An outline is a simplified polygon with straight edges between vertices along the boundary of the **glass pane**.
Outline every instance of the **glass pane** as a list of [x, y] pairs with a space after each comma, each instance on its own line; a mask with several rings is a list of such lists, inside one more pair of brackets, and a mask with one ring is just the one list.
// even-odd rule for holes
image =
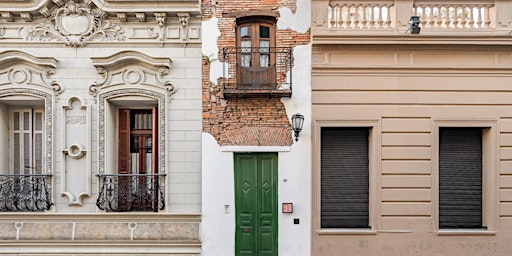
[[270, 41], [260, 41], [260, 52], [269, 52], [270, 50]]
[[35, 115], [35, 130], [37, 131], [41, 131], [42, 129], [42, 120], [43, 114], [40, 112], [36, 112]]
[[14, 174], [20, 174], [20, 152], [20, 135], [19, 133], [15, 133], [14, 136], [14, 151], [13, 149], [14, 157]]
[[262, 26], [258, 27], [260, 28], [260, 38], [270, 38], [270, 28], [266, 26]]
[[43, 138], [42, 140], [42, 135], [41, 133], [37, 133], [36, 135], [35, 133], [35, 139], [34, 143], [35, 147], [35, 154], [34, 158], [35, 164], [35, 173], [40, 174], [42, 174], [42, 160], [43, 156], [42, 145]]
[[270, 65], [270, 55], [266, 54], [261, 54], [260, 57], [260, 67], [269, 67]]
[[14, 112], [13, 115], [14, 130], [19, 130], [20, 128], [20, 112]]
[[146, 172], [147, 174], [151, 174], [152, 172], [152, 153], [147, 153], [146, 156]]
[[152, 138], [150, 137], [148, 138], [146, 138], [146, 152], [148, 153], [152, 153]]
[[30, 120], [31, 116], [30, 118], [31, 113], [29, 112], [23, 112], [23, 130], [28, 131], [26, 130], [30, 130]]
[[131, 153], [130, 156], [130, 173], [133, 174], [138, 174], [138, 167], [139, 153]]
[[242, 55], [242, 67], [251, 67], [251, 55]]
[[243, 38], [251, 38], [251, 28], [249, 27], [241, 27], [240, 32], [240, 37]]
[[24, 174], [30, 174], [31, 172], [31, 167], [32, 169], [30, 158], [30, 134], [28, 133], [24, 133], [23, 136], [23, 148], [24, 146], [23, 153], [23, 164]]

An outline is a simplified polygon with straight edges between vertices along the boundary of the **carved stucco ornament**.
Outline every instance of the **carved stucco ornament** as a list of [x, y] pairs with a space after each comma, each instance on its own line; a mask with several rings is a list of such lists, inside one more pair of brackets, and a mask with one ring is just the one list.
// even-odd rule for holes
[[67, 46], [78, 47], [86, 46], [87, 42], [100, 41], [124, 41], [123, 31], [120, 26], [106, 20], [107, 14], [100, 10], [95, 10], [86, 5], [81, 5], [71, 0], [62, 7], [53, 11], [50, 20], [37, 25], [30, 29], [26, 37], [28, 41], [65, 41]]
[[159, 90], [164, 89], [169, 97], [176, 92], [176, 88], [171, 81], [166, 80], [165, 76], [169, 74], [172, 62], [170, 58], [155, 58], [136, 51], [123, 51], [105, 58], [91, 58], [94, 66], [103, 79], [95, 82], [89, 88], [89, 92], [97, 99], [98, 93], [102, 90], [107, 91], [117, 87], [130, 88], [142, 88], [150, 90]]

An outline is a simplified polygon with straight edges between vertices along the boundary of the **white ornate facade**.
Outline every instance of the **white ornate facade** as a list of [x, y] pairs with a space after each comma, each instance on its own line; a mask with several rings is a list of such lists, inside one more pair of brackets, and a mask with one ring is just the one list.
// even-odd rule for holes
[[202, 126], [200, 8], [200, 1], [145, 0], [3, 0], [0, 4], [0, 152], [0, 255], [200, 255], [201, 193], [201, 130]]

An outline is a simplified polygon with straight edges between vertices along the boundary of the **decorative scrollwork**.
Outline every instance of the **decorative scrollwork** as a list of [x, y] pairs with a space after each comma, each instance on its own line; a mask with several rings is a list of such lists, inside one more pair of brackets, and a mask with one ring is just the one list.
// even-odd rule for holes
[[98, 175], [99, 186], [100, 190], [98, 196], [96, 204], [100, 210], [122, 212], [133, 211], [156, 211], [165, 209], [165, 178], [166, 174], [131, 174], [103, 175]]
[[51, 16], [51, 20], [42, 23], [32, 28], [27, 35], [27, 40], [36, 41], [66, 41], [66, 46], [79, 47], [85, 46], [86, 42], [97, 41], [122, 41], [126, 38], [122, 35], [124, 32], [120, 26], [106, 20], [106, 13], [100, 10], [93, 10], [87, 5], [81, 5], [71, 0], [66, 4], [53, 12]]
[[7, 211], [38, 211], [49, 210], [52, 205], [53, 205], [51, 197], [51, 183], [52, 175], [39, 174], [27, 175], [0, 175], [0, 211], [4, 212]]

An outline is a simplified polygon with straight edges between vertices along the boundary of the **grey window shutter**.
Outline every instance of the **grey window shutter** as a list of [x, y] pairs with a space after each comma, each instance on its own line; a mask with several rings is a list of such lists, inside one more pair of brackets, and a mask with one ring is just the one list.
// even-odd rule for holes
[[445, 229], [456, 228], [482, 228], [482, 128], [440, 128], [439, 159], [439, 228]]
[[321, 228], [369, 228], [368, 204], [369, 198], [369, 167], [368, 142], [369, 128], [342, 128], [338, 127], [334, 128], [329, 127], [321, 129]]

